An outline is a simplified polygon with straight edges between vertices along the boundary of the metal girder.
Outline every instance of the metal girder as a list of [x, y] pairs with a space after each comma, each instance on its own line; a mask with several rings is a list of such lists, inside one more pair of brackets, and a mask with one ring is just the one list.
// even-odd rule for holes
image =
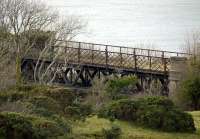
[[[67, 65], [62, 63], [55, 63], [55, 66], [53, 67], [52, 68], [54, 72], [59, 71], [54, 82], [55, 83], [60, 83], [66, 85], [79, 86], [83, 86], [88, 87], [92, 85], [92, 81], [95, 77], [100, 78], [103, 76], [107, 76], [111, 75], [119, 77], [121, 76], [134, 75], [139, 79], [139, 83], [136, 85], [139, 91], [144, 91], [150, 88], [150, 84], [154, 81], [158, 81], [162, 84], [161, 93], [163, 95], [168, 95], [169, 90], [168, 87], [169, 82], [167, 74], [162, 74], [154, 72], [149, 71], [149, 72], [145, 70], [145, 71], [137, 69], [137, 71], [135, 70], [130, 70], [114, 68], [104, 67], [96, 65], [93, 66], [87, 65], [72, 64], [68, 63]], [[27, 80], [33, 79], [33, 71], [36, 64], [36, 60], [24, 59], [21, 67], [23, 72], [22, 73], [24, 77], [28, 76], [29, 78]], [[43, 61], [45, 65], [49, 66], [50, 62], [48, 61]]]

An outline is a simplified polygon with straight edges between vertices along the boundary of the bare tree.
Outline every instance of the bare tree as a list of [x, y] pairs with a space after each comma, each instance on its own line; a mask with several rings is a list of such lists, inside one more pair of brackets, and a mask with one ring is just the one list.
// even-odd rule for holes
[[4, 32], [4, 31], [0, 29], [0, 61], [2, 61], [8, 54], [11, 47], [11, 45], [10, 34], [6, 32]]
[[[67, 55], [65, 55], [65, 48], [67, 47], [67, 43], [66, 42], [71, 40], [79, 34], [82, 33], [83, 28], [87, 25], [81, 21], [80, 18], [76, 17], [68, 16], [67, 18], [63, 19], [58, 22], [57, 21], [51, 30], [51, 32], [47, 41], [45, 41], [45, 45], [43, 49], [41, 51], [36, 64], [34, 71], [34, 80], [37, 81], [42, 84], [51, 84], [55, 79], [57, 74], [62, 72], [62, 69], [58, 70], [58, 66], [56, 62], [58, 59], [62, 59], [67, 65]], [[51, 59], [51, 63], [45, 66], [45, 59]], [[52, 54], [53, 52], [53, 56]]]
[[15, 84], [15, 80], [12, 78], [15, 78], [15, 71], [13, 67], [14, 64], [12, 60], [13, 56], [11, 51], [10, 49], [12, 46], [12, 34], [8, 32], [7, 28], [3, 27], [0, 27], [0, 90], [3, 89], [4, 89]]
[[21, 80], [20, 65], [21, 67], [21, 59], [29, 53], [30, 53], [31, 49], [37, 45], [37, 38], [38, 40], [37, 34], [33, 35], [33, 32], [45, 32], [49, 31], [49, 38], [43, 42], [45, 45], [39, 53], [37, 65], [35, 69], [35, 76], [37, 72], [38, 77], [42, 77], [41, 80], [44, 80], [44, 78], [50, 70], [55, 61], [61, 53], [60, 54], [61, 50], [54, 51], [54, 57], [52, 62], [46, 69], [46, 71], [38, 74], [38, 70], [43, 68], [43, 64], [38, 64], [41, 60], [45, 58], [45, 55], [48, 55], [51, 48], [55, 45], [61, 45], [61, 42], [58, 40], [70, 40], [80, 33], [83, 28], [87, 24], [84, 24], [80, 18], [72, 16], [68, 16], [62, 19], [57, 12], [51, 9], [45, 4], [39, 0], [0, 0], [0, 26], [7, 29], [13, 35], [12, 37], [13, 45], [12, 49], [14, 50], [16, 57], [16, 79], [19, 84]]
[[184, 51], [188, 53], [196, 56], [200, 55], [200, 31], [196, 30], [198, 31], [195, 31], [188, 33], [186, 38], [185, 40], [185, 44]]
[[[187, 70], [186, 68], [187, 73], [195, 73], [195, 72], [197, 73], [195, 74], [200, 73], [199, 67], [200, 69], [200, 31], [199, 30], [193, 31], [187, 34], [187, 36], [185, 40], [185, 46], [183, 51], [184, 51], [190, 54], [190, 56], [188, 61]], [[186, 77], [185, 75], [184, 77]]]

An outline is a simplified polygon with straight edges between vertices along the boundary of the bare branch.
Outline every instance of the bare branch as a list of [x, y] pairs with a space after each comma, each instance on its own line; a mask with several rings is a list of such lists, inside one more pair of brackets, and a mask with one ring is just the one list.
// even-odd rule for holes
[[[66, 41], [71, 40], [82, 32], [86, 25], [80, 17], [72, 16], [67, 16], [63, 18], [55, 11], [51, 9], [44, 3], [40, 0], [0, 0], [0, 28], [4, 29], [12, 34], [10, 41], [12, 45], [1, 45], [0, 48], [1, 52], [0, 53], [0, 57], [6, 54], [6, 53], [10, 47], [7, 48], [6, 46], [11, 46], [13, 51], [15, 52], [18, 57], [22, 58], [28, 56], [33, 56], [33, 58], [37, 58], [37, 62], [35, 66], [34, 72], [34, 76], [35, 82], [38, 78], [41, 83], [45, 83], [54, 81], [51, 79], [55, 78], [56, 74], [50, 79], [45, 78], [53, 68], [55, 69], [56, 60], [62, 56], [62, 57], [66, 58], [63, 53], [66, 46], [64, 44], [61, 40]], [[54, 52], [51, 63], [46, 67], [44, 62], [46, 58], [51, 58], [49, 55]], [[57, 48], [52, 51], [52, 46], [63, 46], [58, 48]], [[42, 36], [38, 36], [41, 34], [39, 33], [46, 34], [45, 38]], [[56, 73], [59, 71], [53, 71]]]

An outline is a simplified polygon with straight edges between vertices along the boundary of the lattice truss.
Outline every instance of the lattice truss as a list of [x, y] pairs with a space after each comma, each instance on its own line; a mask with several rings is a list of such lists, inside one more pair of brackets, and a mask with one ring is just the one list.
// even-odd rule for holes
[[87, 49], [81, 49], [80, 52], [80, 62], [83, 63], [88, 64], [92, 64], [93, 62], [93, 55], [94, 57], [93, 53], [94, 55], [93, 50]]
[[120, 54], [118, 53], [113, 52], [109, 52], [108, 55], [108, 65], [118, 67], [122, 66], [121, 62], [122, 58]]
[[169, 71], [171, 67], [170, 66], [170, 59], [169, 58], [165, 58], [165, 63], [166, 61], [165, 65], [166, 63], [166, 71]]
[[104, 65], [106, 64], [106, 56], [104, 51], [99, 51], [95, 50], [94, 52], [93, 50], [93, 60], [92, 58], [93, 64], [97, 64]]
[[[134, 48], [122, 47], [114, 46], [99, 44], [86, 43], [78, 42], [67, 42], [62, 44], [64, 45], [62, 46], [55, 46], [51, 47], [54, 49], [49, 50], [48, 55], [42, 56], [46, 58], [43, 58], [48, 60], [49, 58], [51, 61], [56, 54], [61, 54], [58, 59], [61, 61], [64, 60], [66, 64], [67, 63], [76, 63], [92, 65], [92, 64], [97, 65], [109, 66], [119, 68], [129, 68], [136, 69], [134, 68], [140, 69], [158, 71], [169, 71], [170, 69], [170, 61], [169, 57], [172, 56], [176, 55], [181, 55], [181, 52], [180, 54], [178, 53], [161, 51], [146, 49]], [[37, 58], [39, 56], [28, 56], [31, 57], [35, 57]]]
[[155, 57], [151, 57], [151, 70], [158, 71], [164, 71], [164, 67], [165, 69], [164, 65], [165, 67], [164, 63], [165, 65], [164, 60], [165, 59]]
[[78, 49], [76, 48], [65, 48], [65, 57], [64, 57], [66, 62], [73, 62], [78, 63]]
[[122, 66], [126, 68], [135, 68], [136, 64], [135, 66], [135, 58], [133, 54], [122, 54], [122, 58], [123, 58], [122, 62]]
[[147, 56], [136, 56], [136, 61], [138, 70], [139, 69], [149, 69], [147, 70], [151, 69], [150, 60], [151, 59]]

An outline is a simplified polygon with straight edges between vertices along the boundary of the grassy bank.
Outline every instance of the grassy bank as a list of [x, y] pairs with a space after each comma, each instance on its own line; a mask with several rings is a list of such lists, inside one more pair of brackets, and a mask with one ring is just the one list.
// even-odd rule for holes
[[[29, 132], [34, 135], [38, 136], [32, 139], [47, 139], [51, 138], [64, 139], [104, 139], [102, 129], [110, 129], [114, 125], [115, 125], [121, 128], [122, 132], [120, 139], [200, 139], [200, 111], [189, 112], [193, 116], [197, 130], [195, 133], [173, 133], [161, 132], [157, 130], [152, 130], [138, 126], [132, 123], [123, 121], [115, 120], [114, 122], [110, 122], [109, 120], [101, 118], [97, 118], [97, 116], [93, 116], [87, 117], [91, 114], [90, 109], [86, 104], [77, 103], [77, 100], [82, 100], [82, 97], [80, 96], [72, 90], [64, 88], [57, 87], [37, 86], [24, 86], [17, 89], [13, 88], [6, 91], [0, 92], [0, 114], [1, 118], [0, 133], [0, 139], [6, 139], [4, 131], [9, 131], [13, 139], [20, 139], [17, 137], [21, 137], [25, 135], [30, 135]], [[16, 130], [10, 130], [10, 127], [14, 128]], [[22, 135], [14, 134], [16, 133], [23, 133]]]
[[147, 129], [141, 127], [135, 126], [132, 124], [127, 122], [119, 121], [115, 121], [112, 123], [108, 120], [104, 119], [100, 119], [95, 116], [87, 119], [85, 122], [77, 122], [73, 127], [73, 132], [76, 138], [83, 139], [90, 139], [101, 138], [101, 132], [103, 128], [108, 128], [113, 124], [118, 125], [122, 130], [122, 134], [121, 138], [124, 139], [199, 139], [200, 137], [200, 111], [196, 112], [190, 112], [193, 116], [195, 120], [195, 125], [197, 129], [198, 130], [194, 133], [171, 133], [161, 132], [153, 130]]

